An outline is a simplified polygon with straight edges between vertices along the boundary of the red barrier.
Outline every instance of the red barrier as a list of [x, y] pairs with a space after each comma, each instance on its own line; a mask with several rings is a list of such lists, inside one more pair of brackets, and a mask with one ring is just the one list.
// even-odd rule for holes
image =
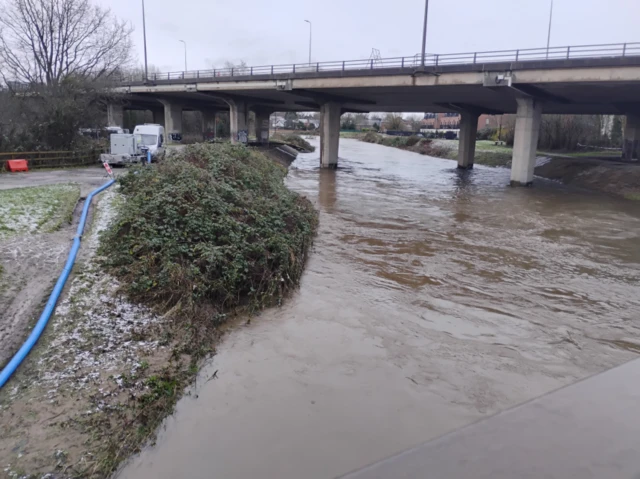
[[11, 172], [19, 172], [24, 171], [24, 172], [28, 171], [28, 167], [27, 160], [21, 159], [18, 159], [14, 160], [8, 160], [7, 163], [7, 169]]

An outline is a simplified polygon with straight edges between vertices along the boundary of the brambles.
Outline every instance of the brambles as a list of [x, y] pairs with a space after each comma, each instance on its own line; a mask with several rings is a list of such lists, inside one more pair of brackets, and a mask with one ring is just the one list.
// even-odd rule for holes
[[283, 296], [298, 283], [317, 223], [317, 216], [309, 201], [286, 188], [283, 182], [286, 171], [258, 152], [244, 147], [225, 144], [192, 146], [153, 168], [138, 168], [119, 180], [126, 202], [120, 209], [114, 226], [106, 233], [102, 243], [108, 269], [123, 282], [125, 291], [133, 298], [192, 321], [203, 320], [215, 324], [224, 320], [226, 312], [240, 307], [253, 311], [280, 302]]
[[296, 134], [274, 134], [271, 140], [280, 141], [302, 152], [311, 152], [315, 151], [315, 147], [313, 146], [307, 141], [300, 136]]

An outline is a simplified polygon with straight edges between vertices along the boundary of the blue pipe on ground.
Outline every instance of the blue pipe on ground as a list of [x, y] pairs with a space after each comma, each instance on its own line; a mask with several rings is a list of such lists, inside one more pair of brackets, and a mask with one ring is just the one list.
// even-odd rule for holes
[[76, 257], [80, 247], [80, 242], [86, 222], [89, 207], [94, 196], [112, 185], [116, 181], [112, 179], [100, 187], [92, 191], [87, 197], [85, 201], [82, 213], [69, 255], [64, 268], [56, 283], [47, 303], [39, 319], [31, 333], [20, 349], [0, 373], [0, 387], [1, 389], [31, 350], [40, 337], [48, 322], [55, 308], [56, 304], [74, 265]]

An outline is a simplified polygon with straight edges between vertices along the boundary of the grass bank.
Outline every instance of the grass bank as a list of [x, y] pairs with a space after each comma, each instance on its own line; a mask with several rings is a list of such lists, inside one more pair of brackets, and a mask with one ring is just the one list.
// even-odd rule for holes
[[[429, 156], [450, 159], [457, 159], [458, 147], [458, 140], [438, 140], [426, 139], [415, 136], [404, 137], [394, 136], [388, 136], [370, 132], [361, 137], [362, 141], [398, 148]], [[476, 148], [475, 163], [490, 166], [508, 166], [511, 161], [512, 149], [504, 146], [496, 146], [493, 142], [487, 141], [477, 141]]]
[[[155, 431], [196, 376], [202, 359], [213, 352], [226, 320], [239, 314], [250, 316], [269, 306], [278, 306], [298, 284], [317, 225], [317, 215], [309, 201], [283, 186], [286, 170], [257, 151], [236, 144], [194, 145], [152, 167], [134, 167], [118, 180], [119, 189], [106, 192], [100, 203], [90, 234], [85, 238], [86, 254], [77, 266], [76, 275], [44, 338], [11, 384], [0, 393], [0, 427], [7, 433], [0, 437], [0, 458], [13, 475], [52, 474], [56, 477], [108, 478], [121, 462], [154, 438]], [[28, 447], [21, 440], [30, 436]]]
[[80, 186], [72, 184], [17, 188], [13, 189], [0, 190], [0, 240], [15, 234], [34, 234], [40, 232], [51, 232], [57, 230], [65, 221], [70, 222], [74, 208], [80, 196]]
[[299, 151], [307, 153], [315, 151], [315, 147], [299, 135], [291, 133], [277, 133], [272, 135], [270, 139], [271, 142], [279, 142], [290, 146]]
[[[538, 156], [550, 158], [543, 164], [535, 168], [535, 175], [572, 185], [613, 195], [636, 201], [640, 200], [640, 164], [611, 161], [620, 157], [620, 152], [611, 150], [584, 152], [538, 152]], [[416, 136], [407, 137], [387, 136], [368, 132], [361, 140], [368, 142], [402, 149], [434, 157], [457, 160], [459, 140], [432, 140], [422, 139]], [[512, 147], [496, 145], [491, 141], [477, 141], [474, 162], [483, 165], [497, 167], [510, 167], [512, 158]]]

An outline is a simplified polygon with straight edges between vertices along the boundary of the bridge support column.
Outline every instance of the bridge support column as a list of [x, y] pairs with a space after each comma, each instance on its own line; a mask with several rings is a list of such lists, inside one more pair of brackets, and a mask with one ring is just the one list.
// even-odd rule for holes
[[256, 109], [254, 110], [255, 118], [255, 130], [256, 138], [259, 143], [269, 143], [269, 138], [270, 116], [272, 112], [271, 110]]
[[165, 100], [161, 100], [164, 106], [165, 129], [166, 139], [167, 143], [179, 143], [182, 139], [182, 106], [178, 103], [172, 102]]
[[163, 106], [160, 107], [151, 109], [153, 123], [165, 126], [165, 111]]
[[472, 169], [474, 164], [474, 159], [476, 143], [477, 127], [478, 119], [479, 115], [467, 112], [463, 112], [461, 115], [461, 120], [459, 137], [458, 168], [463, 169]]
[[517, 111], [511, 172], [511, 186], [528, 186], [532, 184], [540, 127], [542, 110], [542, 106], [541, 102], [532, 98], [517, 98]]
[[635, 158], [640, 160], [640, 115], [627, 115], [626, 120], [626, 127], [625, 125], [622, 153], [622, 158], [625, 160], [630, 161]]
[[203, 137], [205, 140], [210, 139], [215, 139], [216, 135], [216, 127], [217, 125], [216, 120], [217, 110], [213, 109], [201, 109], [202, 117]]
[[111, 103], [107, 105], [107, 122], [108, 126], [114, 126], [123, 127], [124, 123], [124, 109], [122, 105], [121, 105]]
[[334, 102], [329, 102], [321, 105], [320, 128], [320, 164], [321, 168], [328, 168], [333, 169], [337, 168], [340, 130], [341, 104]]
[[245, 143], [248, 139], [248, 111], [247, 104], [241, 101], [225, 100], [229, 104], [230, 110], [230, 129], [231, 143]]

